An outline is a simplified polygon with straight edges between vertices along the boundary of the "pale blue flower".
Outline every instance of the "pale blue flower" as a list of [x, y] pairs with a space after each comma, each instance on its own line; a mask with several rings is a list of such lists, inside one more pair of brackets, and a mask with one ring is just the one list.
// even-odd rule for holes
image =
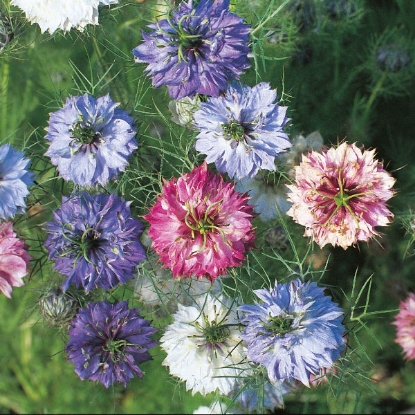
[[97, 99], [90, 95], [86, 94], [82, 96], [69, 97], [63, 108], [50, 114], [49, 125], [46, 129], [48, 133], [45, 137], [50, 143], [46, 155], [50, 157], [52, 163], [58, 168], [59, 174], [62, 178], [82, 186], [92, 186], [98, 184], [105, 186], [109, 180], [117, 177], [120, 171], [124, 171], [128, 163], [128, 158], [137, 147], [137, 143], [135, 139], [136, 131], [133, 126], [133, 118], [124, 110], [117, 108], [118, 104], [111, 100], [108, 94]]
[[30, 160], [24, 157], [23, 153], [15, 149], [8, 144], [0, 145], [0, 218], [7, 220], [13, 217], [17, 214], [24, 214], [26, 206], [25, 198], [29, 193], [28, 187], [33, 184], [34, 174], [28, 168]]
[[260, 83], [252, 88], [233, 81], [228, 87], [225, 94], [216, 98], [209, 98], [206, 103], [200, 103], [200, 109], [194, 113], [195, 127], [199, 132], [195, 146], [196, 150], [206, 155], [206, 163], [214, 162], [218, 170], [222, 173], [226, 172], [231, 178], [235, 176], [239, 179], [246, 177], [254, 177], [260, 169], [275, 171], [275, 158], [291, 146], [289, 138], [283, 129], [287, 124], [289, 120], [286, 116], [287, 107], [280, 106], [275, 103], [277, 96], [275, 90], [271, 88], [269, 83]]
[[263, 302], [252, 305], [242, 305], [237, 309], [243, 313], [241, 322], [246, 325], [245, 331], [241, 336], [247, 344], [247, 353], [248, 359], [265, 367], [271, 383], [298, 380], [309, 387], [310, 374], [318, 374], [321, 368], [333, 366], [334, 362], [339, 359], [345, 347], [343, 338], [344, 328], [342, 324], [343, 312], [323, 291], [315, 282], [303, 283], [298, 279], [281, 285], [276, 282], [273, 289], [262, 289], [254, 290], [255, 295]]

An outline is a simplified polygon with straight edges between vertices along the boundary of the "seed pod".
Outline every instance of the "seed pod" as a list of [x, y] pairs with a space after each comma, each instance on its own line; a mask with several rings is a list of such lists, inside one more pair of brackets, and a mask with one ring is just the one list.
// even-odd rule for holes
[[79, 304], [75, 296], [69, 292], [64, 292], [59, 288], [52, 288], [41, 296], [38, 302], [43, 318], [52, 325], [62, 326], [69, 322], [75, 315]]
[[9, 16], [5, 14], [0, 14], [0, 51], [1, 51], [13, 40], [14, 36]]

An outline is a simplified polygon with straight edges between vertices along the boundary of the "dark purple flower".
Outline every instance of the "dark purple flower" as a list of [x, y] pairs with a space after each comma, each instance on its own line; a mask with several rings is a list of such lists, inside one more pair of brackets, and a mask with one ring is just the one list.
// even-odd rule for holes
[[164, 19], [147, 27], [154, 30], [150, 33], [143, 32], [143, 38], [144, 42], [133, 50], [136, 62], [148, 63], [146, 70], [151, 74], [153, 86], [158, 87], [167, 85], [170, 95], [176, 100], [187, 96], [192, 97], [197, 93], [217, 97], [226, 87], [228, 82], [238, 78], [250, 65], [248, 58], [250, 50], [248, 46], [249, 34], [249, 26], [244, 24], [243, 19], [229, 11], [229, 0], [201, 0], [194, 8], [192, 0], [187, 2], [183, 1], [169, 19]]
[[138, 365], [152, 359], [148, 351], [152, 347], [156, 346], [157, 342], [151, 339], [151, 335], [158, 330], [150, 326], [150, 322], [139, 315], [139, 309], [129, 309], [127, 301], [112, 304], [105, 301], [94, 303], [89, 303], [86, 308], [81, 309], [71, 323], [69, 334], [70, 338], [66, 347], [69, 362], [74, 363], [74, 369], [78, 376], [83, 380], [99, 381], [107, 388], [116, 381], [124, 383], [124, 387], [134, 375], [142, 379], [143, 373]]
[[107, 195], [103, 194], [91, 195], [85, 192], [63, 198], [62, 207], [54, 212], [53, 221], [46, 223], [46, 230], [49, 234], [44, 244], [49, 252], [49, 258], [55, 261], [55, 270], [68, 277], [61, 289], [65, 291], [72, 282], [78, 287], [82, 285], [86, 292], [98, 287], [105, 289], [109, 289], [123, 283], [132, 278], [134, 269], [140, 261], [145, 260], [145, 251], [139, 239], [141, 235], [143, 226], [141, 222], [130, 214], [130, 202], [126, 202], [115, 194]]
[[133, 118], [124, 110], [117, 108], [118, 104], [113, 101], [108, 94], [97, 99], [90, 95], [86, 94], [82, 96], [69, 97], [63, 108], [50, 114], [49, 125], [46, 129], [47, 133], [45, 139], [50, 141], [48, 150], [45, 154], [50, 157], [52, 164], [57, 166], [60, 175], [63, 179], [82, 186], [92, 186], [98, 184], [105, 186], [110, 179], [116, 178], [120, 171], [124, 171], [128, 163], [128, 158], [137, 147], [137, 143], [135, 139], [136, 131], [133, 126]]

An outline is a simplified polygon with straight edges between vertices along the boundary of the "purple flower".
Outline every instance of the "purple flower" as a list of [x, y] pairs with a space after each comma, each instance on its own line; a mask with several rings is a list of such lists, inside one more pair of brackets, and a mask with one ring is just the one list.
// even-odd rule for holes
[[170, 95], [176, 100], [187, 96], [192, 97], [197, 93], [213, 96], [218, 96], [226, 87], [228, 82], [239, 77], [250, 65], [248, 58], [250, 50], [248, 46], [249, 32], [249, 27], [243, 23], [243, 19], [229, 11], [229, 0], [201, 0], [194, 8], [193, 0], [183, 1], [169, 19], [164, 19], [147, 27], [154, 30], [150, 33], [143, 32], [144, 43], [136, 47], [133, 51], [136, 62], [148, 63], [146, 70], [151, 74], [153, 86], [158, 87], [167, 85]]
[[319, 373], [321, 368], [332, 366], [335, 360], [339, 359], [341, 354], [345, 347], [343, 339], [344, 327], [342, 326], [343, 312], [314, 282], [303, 283], [298, 279], [285, 284], [275, 283], [274, 289], [262, 289], [254, 290], [255, 295], [263, 302], [252, 305], [243, 305], [239, 307], [239, 311], [244, 312], [244, 317], [240, 320], [246, 325], [245, 332], [240, 336], [246, 341], [248, 349], [247, 354], [249, 360], [262, 365], [267, 369], [269, 380], [273, 383], [280, 381], [292, 381], [296, 379], [308, 386], [310, 375]]
[[78, 376], [83, 380], [99, 381], [107, 388], [116, 381], [124, 383], [124, 387], [134, 375], [142, 379], [143, 373], [138, 365], [152, 359], [148, 351], [152, 347], [156, 346], [157, 342], [151, 339], [151, 335], [158, 330], [150, 326], [150, 322], [139, 315], [139, 309], [129, 309], [127, 301], [112, 304], [105, 301], [94, 303], [89, 303], [86, 308], [81, 309], [71, 323], [69, 334], [70, 338], [66, 347], [69, 362], [74, 363], [74, 369]]
[[125, 170], [128, 163], [128, 158], [134, 150], [138, 147], [135, 139], [136, 131], [133, 126], [133, 118], [127, 114], [124, 110], [117, 108], [118, 104], [112, 101], [108, 94], [97, 99], [90, 95], [86, 94], [82, 96], [69, 97], [63, 108], [50, 114], [49, 125], [45, 130], [49, 133], [44, 137], [50, 141], [49, 148], [45, 154], [50, 157], [53, 165], [57, 166], [60, 176], [67, 181], [72, 180], [75, 184], [83, 186], [92, 186], [96, 184], [106, 185], [110, 179], [117, 177], [118, 173]]
[[206, 163], [214, 162], [220, 172], [226, 172], [231, 177], [235, 176], [239, 179], [246, 177], [254, 177], [260, 169], [275, 170], [275, 157], [291, 146], [288, 135], [282, 130], [289, 120], [286, 116], [287, 107], [281, 107], [274, 103], [276, 96], [275, 90], [271, 89], [269, 83], [260, 83], [252, 88], [234, 82], [229, 85], [225, 95], [215, 98], [209, 98], [207, 102], [200, 104], [200, 109], [194, 113], [195, 127], [199, 132], [195, 146], [196, 150], [207, 155]]
[[142, 232], [143, 225], [140, 221], [132, 216], [130, 212], [130, 202], [126, 202], [114, 194], [108, 195], [103, 194], [91, 195], [84, 192], [69, 197], [63, 197], [62, 207], [54, 212], [53, 221], [46, 224], [46, 230], [49, 234], [45, 242], [45, 246], [49, 252], [49, 258], [55, 261], [55, 270], [68, 277], [62, 287], [65, 292], [71, 282], [78, 286], [83, 286], [86, 292], [98, 287], [105, 289], [109, 289], [123, 283], [132, 278], [134, 269], [140, 261], [145, 260], [145, 252], [139, 239]]
[[13, 148], [8, 144], [0, 145], [0, 218], [7, 220], [17, 214], [23, 214], [26, 207], [25, 198], [29, 193], [28, 187], [33, 184], [34, 174], [27, 169], [30, 160], [24, 157], [24, 154]]

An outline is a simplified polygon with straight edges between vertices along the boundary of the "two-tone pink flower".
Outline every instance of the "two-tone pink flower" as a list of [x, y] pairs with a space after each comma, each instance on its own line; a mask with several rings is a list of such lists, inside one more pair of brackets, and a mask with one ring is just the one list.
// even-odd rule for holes
[[287, 213], [298, 223], [306, 227], [304, 236], [310, 236], [321, 248], [327, 244], [338, 245], [345, 249], [359, 241], [365, 241], [378, 234], [374, 227], [388, 225], [393, 217], [393, 213], [388, 209], [386, 202], [394, 195], [393, 186], [396, 180], [383, 168], [383, 164], [374, 158], [375, 150], [362, 150], [355, 145], [344, 142], [338, 146], [331, 148], [320, 153], [315, 151], [303, 156], [302, 162], [295, 169], [295, 183], [289, 186], [288, 200], [292, 202], [292, 206]]
[[415, 293], [410, 293], [406, 299], [400, 303], [400, 310], [392, 324], [397, 327], [397, 333], [396, 337], [395, 342], [401, 346], [404, 352], [406, 358], [409, 360], [415, 359]]
[[27, 275], [30, 256], [27, 251], [27, 247], [23, 241], [19, 239], [14, 231], [12, 222], [5, 222], [0, 224], [0, 290], [6, 297], [11, 298], [12, 291], [12, 287], [19, 287], [24, 285], [23, 278]]
[[248, 205], [248, 194], [240, 194], [234, 190], [235, 184], [225, 182], [220, 174], [216, 174], [208, 170], [206, 162], [189, 173], [165, 182], [162, 192], [148, 214], [143, 217], [150, 223], [149, 235], [152, 240], [152, 247], [159, 256], [164, 266], [171, 269], [174, 277], [189, 277], [193, 275], [199, 277], [205, 277], [212, 281], [225, 273], [228, 267], [241, 266], [246, 252], [254, 246], [255, 234], [252, 225], [254, 215], [252, 206]]

